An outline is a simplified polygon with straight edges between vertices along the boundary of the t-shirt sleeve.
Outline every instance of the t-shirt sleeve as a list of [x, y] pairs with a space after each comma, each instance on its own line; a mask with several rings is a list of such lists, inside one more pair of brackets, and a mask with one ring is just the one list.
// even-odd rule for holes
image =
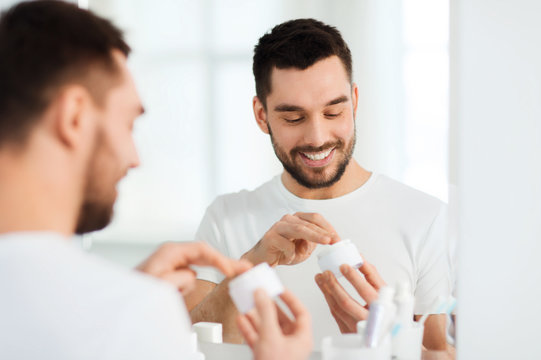
[[111, 359], [124, 359], [128, 360], [145, 359], [158, 359], [167, 360], [190, 359], [195, 357], [194, 351], [190, 342], [191, 322], [184, 303], [181, 296], [175, 289], [164, 284], [157, 284], [137, 297], [130, 299], [123, 308], [121, 316], [113, 333]]
[[[195, 240], [207, 243], [209, 245], [224, 255], [230, 257], [230, 255], [224, 240], [219, 220], [223, 217], [223, 201], [221, 197], [218, 197], [207, 209], [196, 233]], [[223, 274], [214, 268], [210, 267], [193, 266], [192, 268], [197, 272], [197, 279], [209, 281], [218, 284], [225, 278]]]
[[448, 228], [447, 209], [446, 205], [442, 203], [437, 214], [427, 230], [425, 238], [421, 245], [419, 253], [417, 275], [417, 281], [415, 289], [415, 302], [414, 313], [418, 315], [432, 311], [431, 306], [440, 294], [447, 298], [451, 293], [452, 287], [451, 282], [452, 278], [448, 250], [449, 252], [448, 237], [447, 232]]

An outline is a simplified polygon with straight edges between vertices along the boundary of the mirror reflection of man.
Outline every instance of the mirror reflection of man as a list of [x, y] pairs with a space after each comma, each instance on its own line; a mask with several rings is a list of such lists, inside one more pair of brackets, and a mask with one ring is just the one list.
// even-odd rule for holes
[[[260, 39], [254, 51], [253, 64], [257, 95], [253, 99], [254, 116], [260, 129], [269, 136], [276, 155], [284, 167], [283, 173], [252, 191], [243, 191], [218, 197], [207, 209], [196, 238], [207, 242], [224, 254], [237, 259], [244, 258], [255, 264], [265, 261], [277, 267], [284, 283], [295, 292], [308, 307], [314, 319], [315, 344], [319, 344], [322, 337], [329, 334], [355, 332], [357, 322], [367, 318], [367, 306], [376, 298], [378, 289], [385, 283], [394, 286], [400, 282], [408, 283], [415, 296], [415, 318], [430, 311], [431, 304], [440, 295], [448, 296], [450, 292], [449, 267], [445, 250], [445, 205], [438, 200], [386, 177], [364, 169], [352, 156], [355, 144], [355, 117], [359, 94], [352, 75], [352, 61], [350, 51], [337, 29], [312, 19], [298, 19], [278, 25]], [[199, 273], [196, 290], [186, 299], [193, 321], [218, 321], [224, 324], [226, 339], [233, 342], [241, 341], [234, 325], [235, 310], [227, 296], [227, 282], [217, 271], [204, 270]], [[358, 271], [346, 266], [341, 269], [348, 282], [340, 284], [332, 273], [319, 274], [315, 255], [320, 249], [317, 244], [330, 244], [345, 238], [351, 238], [367, 261]], [[431, 349], [445, 349], [445, 315], [433, 314], [427, 319], [424, 345]], [[343, 286], [354, 287], [347, 293]]]
[[[84, 253], [71, 242], [72, 235], [101, 229], [110, 222], [117, 194], [116, 185], [139, 161], [132, 135], [133, 123], [144, 111], [126, 62], [130, 50], [119, 30], [105, 20], [65, 2], [47, 0], [19, 4], [2, 14], [0, 23], [0, 359], [172, 359], [191, 359], [190, 322], [180, 292], [185, 295], [194, 287], [195, 274], [188, 266], [194, 264], [212, 266], [226, 276], [232, 276], [249, 268], [249, 264], [229, 259], [202, 243], [164, 245], [139, 266], [139, 272], [130, 271]], [[263, 291], [256, 295], [257, 309], [249, 315], [238, 317], [239, 324], [257, 359], [270, 359], [270, 350], [284, 359], [304, 359], [311, 350], [310, 316], [298, 300], [287, 290], [282, 297], [296, 317], [279, 324], [274, 304]]]

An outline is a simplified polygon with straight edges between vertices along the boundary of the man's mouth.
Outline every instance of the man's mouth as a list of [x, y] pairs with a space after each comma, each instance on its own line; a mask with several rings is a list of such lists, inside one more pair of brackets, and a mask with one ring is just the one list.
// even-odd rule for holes
[[332, 160], [334, 153], [335, 147], [323, 151], [317, 152], [300, 152], [301, 157], [303, 161], [307, 166], [312, 167], [321, 167], [327, 165]]

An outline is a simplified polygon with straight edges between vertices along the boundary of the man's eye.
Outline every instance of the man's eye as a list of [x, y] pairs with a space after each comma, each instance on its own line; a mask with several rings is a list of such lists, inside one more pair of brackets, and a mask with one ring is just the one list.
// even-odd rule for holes
[[343, 113], [341, 112], [337, 113], [328, 113], [324, 115], [327, 117], [333, 118], [337, 117]]
[[285, 118], [284, 120], [288, 123], [296, 123], [304, 119], [302, 118], [304, 117], [298, 117], [300, 118], [293, 119], [289, 119]]

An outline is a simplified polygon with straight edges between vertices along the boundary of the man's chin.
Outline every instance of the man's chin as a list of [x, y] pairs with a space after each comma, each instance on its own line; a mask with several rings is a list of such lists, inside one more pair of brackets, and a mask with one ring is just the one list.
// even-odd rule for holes
[[93, 206], [87, 203], [81, 210], [76, 228], [75, 233], [79, 235], [104, 229], [111, 222], [113, 215], [113, 208], [111, 207], [106, 208], [106, 207]]
[[309, 189], [319, 189], [329, 187], [335, 184], [339, 180], [335, 174], [328, 175], [324, 173], [315, 174], [311, 173], [311, 174], [302, 173], [298, 172], [288, 171], [292, 177], [296, 180], [298, 184]]

